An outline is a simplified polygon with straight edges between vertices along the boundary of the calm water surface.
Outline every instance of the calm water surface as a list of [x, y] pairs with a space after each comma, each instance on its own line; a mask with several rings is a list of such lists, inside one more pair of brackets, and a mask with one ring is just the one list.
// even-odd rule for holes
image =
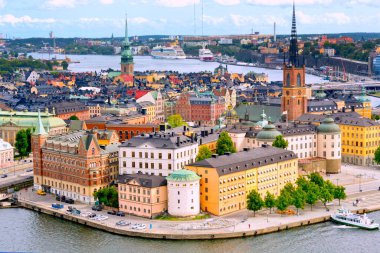
[[[173, 253], [179, 252], [184, 253], [192, 253], [205, 252], [209, 253], [236, 252], [244, 252], [260, 253], [264, 252], [277, 253], [297, 253], [301, 252], [314, 253], [326, 252], [331, 253], [342, 253], [360, 252], [373, 253], [380, 252], [380, 231], [368, 231], [352, 228], [345, 228], [328, 222], [307, 227], [251, 238], [209, 241], [171, 241], [139, 239], [115, 235], [85, 227], [80, 225], [23, 209], [1, 209], [0, 214], [0, 252], [6, 251], [39, 252], [77, 252], [81, 253], [112, 252], [129, 252], [138, 253], [142, 252]], [[380, 221], [380, 212], [370, 214], [370, 217]]]

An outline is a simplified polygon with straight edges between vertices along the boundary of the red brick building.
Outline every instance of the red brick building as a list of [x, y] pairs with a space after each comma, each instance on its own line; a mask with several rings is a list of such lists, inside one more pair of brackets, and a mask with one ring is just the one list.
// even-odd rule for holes
[[69, 101], [66, 101], [54, 104], [49, 108], [51, 112], [61, 119], [66, 120], [75, 115], [76, 116], [81, 120], [86, 120], [90, 119], [90, 111], [88, 107], [84, 104], [80, 102], [76, 101], [72, 101], [68, 102]]

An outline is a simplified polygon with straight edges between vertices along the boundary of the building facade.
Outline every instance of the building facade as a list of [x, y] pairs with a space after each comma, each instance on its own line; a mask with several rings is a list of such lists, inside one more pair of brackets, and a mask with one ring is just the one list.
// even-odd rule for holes
[[5, 174], [5, 171], [9, 171], [9, 168], [14, 165], [14, 148], [10, 143], [3, 141], [5, 140], [0, 139], [0, 173]]

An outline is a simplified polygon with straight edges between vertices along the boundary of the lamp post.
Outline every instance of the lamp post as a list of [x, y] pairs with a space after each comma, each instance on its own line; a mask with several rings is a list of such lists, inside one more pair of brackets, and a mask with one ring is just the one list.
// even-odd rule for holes
[[359, 192], [362, 192], [361, 182], [362, 174], [359, 174]]

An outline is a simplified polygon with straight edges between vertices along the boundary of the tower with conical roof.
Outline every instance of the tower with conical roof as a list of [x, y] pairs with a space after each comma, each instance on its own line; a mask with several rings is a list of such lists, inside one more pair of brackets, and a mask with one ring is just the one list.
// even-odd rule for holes
[[290, 41], [289, 52], [289, 57], [287, 63], [284, 59], [283, 74], [283, 85], [281, 103], [281, 109], [283, 113], [287, 115], [287, 121], [293, 121], [295, 120], [307, 112], [307, 103], [308, 101], [306, 93], [305, 78], [305, 65], [301, 65], [299, 60], [298, 47], [298, 42], [296, 24], [295, 4], [293, 2], [293, 8], [292, 25]]
[[125, 26], [125, 36], [124, 40], [122, 44], [121, 63], [121, 75], [125, 75], [132, 76], [134, 75], [134, 65], [133, 56], [131, 48], [131, 45], [128, 38], [128, 20], [126, 15]]
[[38, 110], [38, 120], [36, 128], [31, 137], [31, 142], [33, 158], [34, 181], [34, 186], [38, 189], [42, 189], [43, 181], [43, 167], [42, 152], [42, 148], [46, 141], [48, 136], [48, 134], [45, 130], [42, 120], [40, 110]]

